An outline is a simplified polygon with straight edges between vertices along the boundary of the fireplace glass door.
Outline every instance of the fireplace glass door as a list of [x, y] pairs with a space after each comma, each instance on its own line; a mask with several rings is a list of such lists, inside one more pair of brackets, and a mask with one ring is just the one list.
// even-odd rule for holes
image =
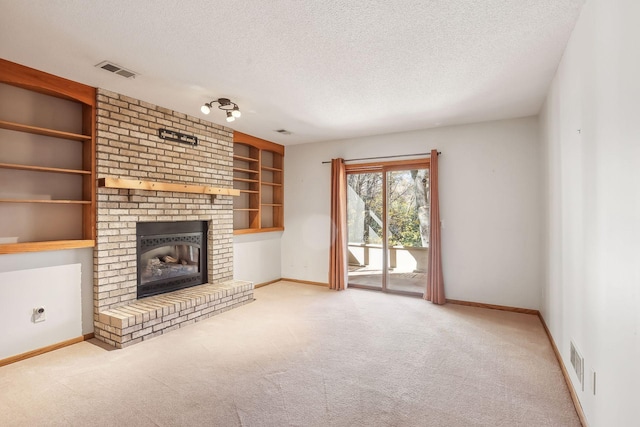
[[206, 222], [194, 221], [196, 222], [175, 222], [139, 223], [137, 228], [138, 234], [138, 298], [169, 292], [188, 287], [206, 283]]

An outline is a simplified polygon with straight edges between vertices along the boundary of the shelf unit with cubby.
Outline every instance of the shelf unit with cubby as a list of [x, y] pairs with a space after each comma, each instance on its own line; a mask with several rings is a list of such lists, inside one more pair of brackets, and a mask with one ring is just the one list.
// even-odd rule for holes
[[31, 252], [88, 247], [95, 247], [95, 211], [96, 207], [95, 158], [95, 123], [96, 89], [14, 63], [0, 59], [0, 215], [3, 219], [0, 229], [0, 254]]
[[240, 197], [234, 198], [234, 234], [241, 234], [261, 232], [280, 231], [284, 230], [284, 169], [284, 146], [239, 132], [234, 132], [234, 158], [233, 174], [234, 188], [240, 190]]

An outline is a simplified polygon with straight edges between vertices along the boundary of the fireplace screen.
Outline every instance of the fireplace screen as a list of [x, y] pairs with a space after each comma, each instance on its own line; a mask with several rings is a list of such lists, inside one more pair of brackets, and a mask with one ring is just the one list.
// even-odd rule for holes
[[206, 249], [207, 223], [200, 221], [168, 222], [137, 223], [138, 247], [137, 265], [138, 277], [137, 297], [141, 298], [206, 283]]

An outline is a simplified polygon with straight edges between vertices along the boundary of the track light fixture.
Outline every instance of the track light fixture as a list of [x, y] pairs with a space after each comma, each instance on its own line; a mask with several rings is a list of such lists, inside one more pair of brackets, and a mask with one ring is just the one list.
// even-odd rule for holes
[[201, 108], [201, 112], [208, 115], [213, 107], [214, 103], [219, 103], [218, 108], [226, 112], [226, 120], [229, 122], [233, 122], [237, 118], [241, 117], [241, 113], [237, 104], [231, 101], [227, 98], [219, 98], [204, 104]]

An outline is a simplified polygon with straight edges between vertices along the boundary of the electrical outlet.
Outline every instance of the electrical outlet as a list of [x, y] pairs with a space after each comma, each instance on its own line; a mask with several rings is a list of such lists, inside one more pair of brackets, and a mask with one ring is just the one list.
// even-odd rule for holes
[[46, 311], [44, 306], [40, 306], [33, 309], [32, 320], [35, 323], [42, 322], [46, 320]]

